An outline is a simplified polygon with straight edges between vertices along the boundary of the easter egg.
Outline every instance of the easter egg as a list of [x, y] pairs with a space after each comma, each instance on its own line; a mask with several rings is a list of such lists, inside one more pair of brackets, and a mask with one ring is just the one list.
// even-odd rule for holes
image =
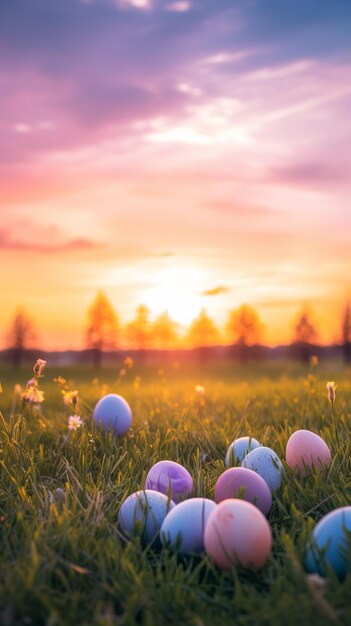
[[218, 503], [229, 498], [240, 498], [253, 504], [258, 507], [263, 514], [267, 515], [270, 509], [272, 502], [272, 497], [270, 489], [264, 479], [257, 473], [249, 469], [240, 467], [226, 469], [218, 479], [215, 486], [214, 495], [216, 503]]
[[228, 570], [235, 566], [240, 565], [248, 569], [259, 570], [265, 565], [271, 552], [272, 542], [271, 529], [265, 517], [257, 507], [250, 503], [239, 499], [229, 499], [221, 502], [210, 515], [205, 528], [205, 549], [217, 567], [223, 570]]
[[159, 543], [158, 535], [162, 524], [169, 511], [175, 506], [173, 502], [163, 494], [157, 491], [149, 490], [135, 492], [129, 496], [121, 505], [118, 516], [118, 523], [121, 530], [127, 537], [136, 536], [140, 536], [143, 543]]
[[314, 467], [319, 470], [325, 469], [331, 463], [331, 453], [329, 448], [322, 438], [316, 434], [308, 430], [298, 430], [292, 434], [288, 441], [286, 448], [286, 460], [291, 469], [305, 477]]
[[173, 501], [177, 503], [192, 495], [193, 486], [193, 480], [189, 472], [181, 465], [175, 462], [167, 460], [157, 462], [157, 463], [152, 466], [147, 475], [145, 485], [145, 489], [150, 489], [158, 491], [166, 495], [170, 493]]
[[225, 458], [225, 466], [229, 467], [242, 461], [245, 456], [252, 450], [255, 449], [261, 445], [257, 439], [248, 436], [244, 436], [237, 439], [232, 442], [228, 448]]
[[276, 453], [272, 449], [262, 446], [251, 451], [242, 461], [241, 466], [252, 470], [258, 473], [266, 482], [272, 492], [278, 489], [281, 484], [283, 476], [283, 467], [281, 462]]
[[172, 509], [163, 522], [160, 533], [163, 546], [169, 545], [172, 549], [178, 549], [181, 554], [196, 553], [201, 553], [204, 549], [204, 535], [205, 529], [209, 516], [216, 507], [215, 501], [204, 498], [191, 498], [180, 503]]
[[98, 401], [94, 409], [93, 418], [98, 427], [102, 427], [104, 431], [110, 430], [115, 434], [119, 436], [125, 435], [130, 429], [132, 421], [132, 412], [130, 406], [124, 398], [116, 394], [108, 394]]
[[335, 509], [323, 517], [316, 525], [313, 530], [311, 540], [307, 547], [305, 562], [307, 571], [311, 573], [317, 573], [322, 576], [326, 575], [327, 565], [331, 566], [340, 579], [345, 578], [350, 562], [350, 540], [346, 535], [351, 533], [351, 506], [346, 506]]

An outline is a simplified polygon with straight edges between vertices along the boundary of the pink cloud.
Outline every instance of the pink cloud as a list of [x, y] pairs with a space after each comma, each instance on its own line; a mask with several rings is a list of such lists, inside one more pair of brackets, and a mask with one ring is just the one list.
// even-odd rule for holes
[[42, 235], [38, 241], [38, 232], [36, 233], [36, 240], [20, 237], [13, 237], [10, 231], [5, 229], [0, 229], [0, 250], [22, 251], [26, 252], [45, 253], [53, 253], [68, 251], [80, 251], [101, 248], [101, 243], [83, 237], [79, 238], [56, 241], [60, 239], [58, 229], [54, 227], [46, 231], [42, 228], [38, 228], [32, 225], [33, 232], [38, 231]]

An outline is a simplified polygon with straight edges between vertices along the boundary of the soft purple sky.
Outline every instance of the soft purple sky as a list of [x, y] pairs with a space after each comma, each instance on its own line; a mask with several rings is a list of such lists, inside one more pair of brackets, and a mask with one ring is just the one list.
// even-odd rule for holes
[[0, 0], [0, 262], [3, 293], [0, 322], [5, 330], [17, 305], [25, 305], [35, 318], [45, 347], [82, 346], [85, 311], [98, 289], [104, 289], [124, 322], [131, 317], [139, 301], [148, 305], [155, 316], [164, 309], [185, 325], [203, 306], [221, 325], [228, 310], [246, 302], [256, 306], [266, 326], [266, 340], [272, 343], [289, 340], [292, 320], [303, 303], [309, 302], [315, 311], [322, 341], [337, 338], [341, 305], [350, 294], [351, 242], [350, 178], [351, 106], [351, 5], [350, 1], [300, 0], [198, 0], [194, 1], [122, 0]]

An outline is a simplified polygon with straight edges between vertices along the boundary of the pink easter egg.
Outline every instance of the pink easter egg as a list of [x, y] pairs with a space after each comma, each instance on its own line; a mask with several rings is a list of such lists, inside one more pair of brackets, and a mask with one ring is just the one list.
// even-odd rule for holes
[[306, 430], [298, 430], [292, 434], [288, 441], [286, 448], [286, 461], [292, 470], [305, 476], [311, 471], [313, 466], [318, 470], [322, 470], [329, 466], [331, 459], [331, 453], [329, 448], [322, 438], [313, 432]]
[[223, 570], [228, 570], [237, 565], [257, 571], [265, 565], [271, 552], [272, 544], [271, 529], [265, 517], [257, 507], [250, 503], [239, 499], [228, 499], [221, 502], [210, 515], [205, 530], [205, 549], [214, 562], [216, 566]]
[[271, 507], [272, 501], [272, 497], [270, 489], [264, 479], [258, 474], [252, 470], [240, 467], [236, 467], [225, 470], [218, 479], [215, 486], [214, 495], [215, 502], [218, 503], [229, 498], [240, 498], [253, 504], [258, 507], [263, 514], [267, 515]]

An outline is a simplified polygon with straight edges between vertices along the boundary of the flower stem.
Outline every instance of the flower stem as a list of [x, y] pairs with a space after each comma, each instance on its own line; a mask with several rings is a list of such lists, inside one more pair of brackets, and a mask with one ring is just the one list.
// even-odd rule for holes
[[339, 440], [338, 435], [337, 424], [335, 412], [334, 407], [334, 402], [332, 402], [332, 410], [334, 422], [335, 433], [337, 445], [337, 449], [339, 449]]

